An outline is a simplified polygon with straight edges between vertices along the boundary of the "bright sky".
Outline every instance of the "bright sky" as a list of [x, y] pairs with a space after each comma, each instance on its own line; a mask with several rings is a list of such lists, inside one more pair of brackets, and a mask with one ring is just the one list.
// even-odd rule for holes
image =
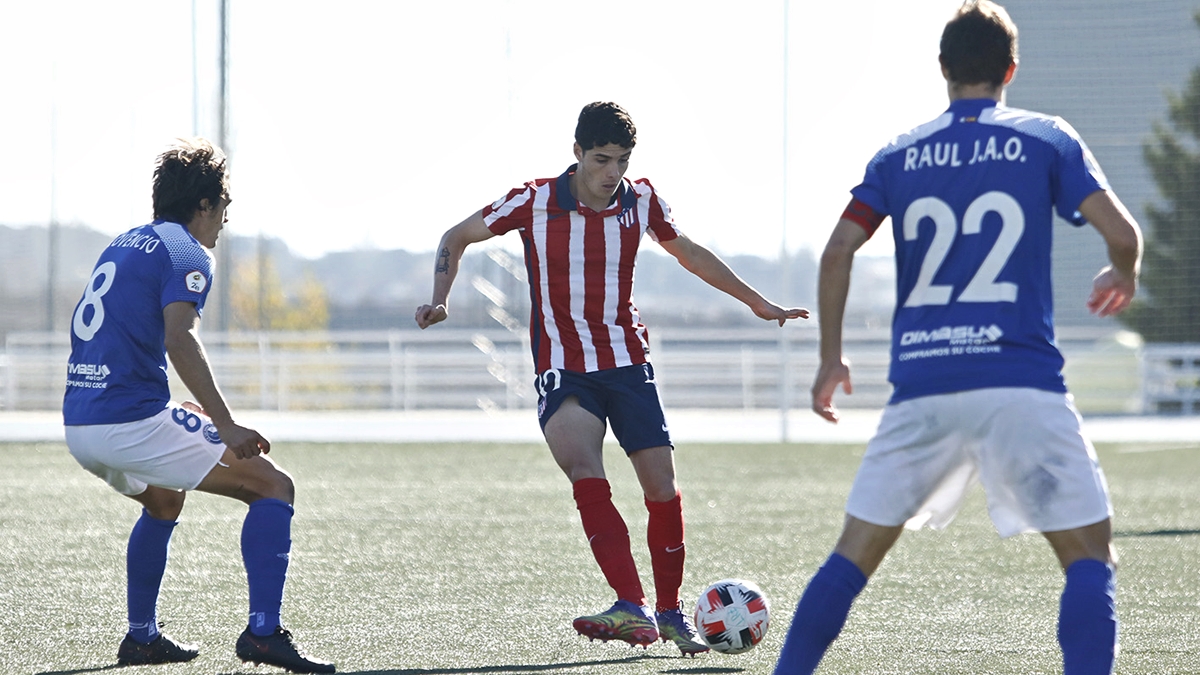
[[[889, 138], [942, 112], [947, 101], [936, 59], [940, 30], [960, 0], [791, 1], [789, 7], [785, 196], [785, 0], [706, 2], [695, 0], [615, 0], [604, 4], [571, 0], [307, 1], [230, 0], [230, 142], [233, 203], [228, 227], [236, 234], [280, 237], [300, 256], [365, 247], [432, 251], [445, 229], [529, 179], [557, 175], [569, 165], [578, 109], [594, 100], [615, 100], [631, 112], [639, 131], [628, 177], [650, 177], [686, 234], [724, 254], [778, 255], [782, 236], [790, 247], [820, 250], [867, 161]], [[197, 133], [215, 139], [217, 0], [48, 0], [3, 3], [0, 19], [0, 91], [6, 93], [0, 111], [0, 224], [81, 223], [114, 234], [149, 220], [152, 159], [173, 137]], [[888, 253], [891, 244], [880, 236], [865, 252]]]

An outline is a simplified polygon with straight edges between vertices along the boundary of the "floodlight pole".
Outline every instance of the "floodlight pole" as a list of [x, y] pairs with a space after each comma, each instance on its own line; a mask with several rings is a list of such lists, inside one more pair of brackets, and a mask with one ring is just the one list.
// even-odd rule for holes
[[[789, 140], [788, 104], [789, 94], [789, 39], [790, 35], [789, 18], [790, 0], [783, 0], [783, 66], [782, 109], [783, 115], [782, 138], [782, 222], [780, 240], [780, 278], [781, 284], [780, 297], [786, 305], [791, 293], [790, 270], [790, 257], [787, 245], [787, 232], [789, 220], [788, 176]], [[779, 402], [780, 430], [780, 443], [789, 442], [789, 422], [788, 418], [791, 406], [791, 395], [792, 385], [791, 378], [789, 333], [784, 326], [779, 331], [780, 380]]]
[[[229, 38], [228, 22], [229, 0], [219, 0], [219, 45], [218, 68], [219, 83], [217, 121], [217, 144], [226, 154], [226, 170], [228, 173], [231, 153], [228, 142], [228, 130], [229, 60], [228, 56]], [[218, 308], [217, 327], [220, 332], [227, 332], [230, 328], [232, 314], [230, 305], [231, 297], [230, 284], [232, 280], [232, 234], [227, 232], [226, 240], [219, 250], [219, 261], [217, 267]]]
[[191, 50], [192, 61], [191, 65], [192, 73], [192, 136], [200, 136], [199, 125], [199, 98], [197, 44], [197, 0], [191, 0]]
[[48, 251], [47, 256], [46, 317], [45, 328], [46, 332], [53, 332], [55, 328], [56, 300], [55, 284], [57, 275], [57, 265], [59, 236], [57, 208], [57, 60], [52, 63], [51, 92], [51, 108], [50, 151], [51, 155], [50, 192], [50, 213], [47, 236]]

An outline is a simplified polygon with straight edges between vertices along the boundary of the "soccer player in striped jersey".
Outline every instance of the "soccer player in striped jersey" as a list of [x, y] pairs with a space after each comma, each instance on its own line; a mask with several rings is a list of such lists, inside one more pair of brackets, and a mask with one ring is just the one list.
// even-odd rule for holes
[[[684, 523], [669, 434], [649, 357], [649, 340], [631, 296], [638, 245], [646, 233], [699, 278], [745, 303], [760, 318], [780, 323], [809, 316], [807, 310], [777, 306], [743, 281], [715, 254], [684, 236], [674, 224], [669, 207], [646, 179], [624, 179], [637, 134], [629, 114], [614, 103], [589, 103], [579, 115], [573, 150], [577, 162], [557, 177], [529, 181], [445, 232], [437, 252], [432, 303], [417, 308], [415, 320], [422, 329], [447, 319], [448, 297], [466, 246], [515, 230], [523, 241], [532, 301], [530, 331], [538, 394], [538, 417], [552, 455], [569, 480], [591, 550], [618, 600], [609, 610], [574, 620], [575, 630], [590, 638], [647, 645], [658, 639], [670, 640], [687, 656], [708, 650], [681, 609], [679, 595], [684, 569]], [[655, 608], [649, 606], [632, 556], [627, 526], [613, 504], [601, 457], [607, 421], [631, 461], [643, 490], [649, 516], [647, 530], [656, 596]]]
[[868, 446], [848, 498], [844, 528], [833, 552], [802, 594], [775, 671], [776, 675], [811, 674], [845, 622], [852, 603], [905, 527], [948, 526], [972, 485], [982, 482], [992, 520], [1001, 537], [1039, 531], [1047, 539], [1065, 573], [1057, 631], [1066, 675], [1111, 674], [1117, 639], [1111, 508], [1105, 479], [1066, 389], [1061, 370], [1064, 361], [1054, 342], [1050, 271], [1053, 210], [1075, 226], [1091, 223], [1106, 242], [1110, 262], [1094, 279], [1088, 308], [1102, 318], [1124, 310], [1135, 293], [1141, 254], [1141, 233], [1076, 132], [1062, 119], [1003, 106], [1004, 90], [1017, 68], [1017, 30], [1004, 8], [986, 0], [966, 2], [944, 28], [939, 61], [948, 84], [950, 108], [936, 119], [895, 139], [876, 155], [826, 246], [820, 265], [821, 362], [812, 388], [814, 412], [831, 421], [839, 419], [831, 398], [838, 386], [851, 393], [850, 368], [842, 353], [841, 327], [853, 255], [889, 216], [897, 259], [897, 306], [893, 320], [890, 378], [895, 391]]
[[[190, 489], [234, 498], [249, 505], [241, 533], [241, 550], [249, 587], [249, 623], [235, 644], [235, 654], [244, 661], [280, 666], [298, 673], [335, 673], [333, 663], [307, 656], [281, 624], [281, 609], [289, 556], [295, 487], [292, 478], [267, 457], [272, 444], [255, 430], [237, 424], [217, 384], [197, 331], [212, 282], [212, 250], [224, 225], [230, 200], [224, 153], [204, 139], [186, 139], [165, 150], [156, 161], [152, 190], [154, 221], [118, 236], [101, 254], [72, 318], [70, 354], [63, 408], [66, 442], [71, 455], [85, 468], [143, 507], [127, 546], [128, 632], [117, 649], [119, 665], [140, 665], [190, 661], [198, 655], [197, 646], [179, 643], [158, 630], [156, 608], [171, 538]], [[198, 403], [171, 401], [167, 375], [167, 358]]]

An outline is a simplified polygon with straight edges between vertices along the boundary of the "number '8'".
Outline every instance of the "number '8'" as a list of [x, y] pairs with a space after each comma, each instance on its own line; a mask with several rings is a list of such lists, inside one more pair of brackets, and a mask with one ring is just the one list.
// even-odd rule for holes
[[202, 424], [201, 420], [199, 416], [182, 408], [175, 408], [172, 412], [172, 419], [186, 430], [193, 433], [199, 430]]
[[[102, 325], [105, 317], [105, 311], [101, 299], [112, 287], [116, 269], [115, 263], [109, 261], [97, 266], [86, 288], [82, 299], [73, 316], [72, 327], [74, 334], [84, 341], [90, 341]], [[85, 312], [88, 307], [92, 307], [93, 311], [90, 323], [85, 318]], [[101, 276], [105, 278], [98, 288], [95, 287], [97, 279]]]

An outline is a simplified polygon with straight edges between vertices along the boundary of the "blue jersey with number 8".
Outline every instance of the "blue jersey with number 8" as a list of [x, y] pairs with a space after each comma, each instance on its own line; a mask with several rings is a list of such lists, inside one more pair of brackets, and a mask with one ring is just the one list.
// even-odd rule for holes
[[1077, 208], [1088, 195], [1107, 188], [1105, 177], [1084, 143], [1063, 119], [1006, 107], [988, 99], [954, 100], [946, 113], [889, 143], [868, 165], [863, 182], [851, 191], [855, 198], [891, 219], [896, 252], [897, 304], [893, 320], [889, 379], [894, 386], [892, 402], [923, 396], [989, 387], [1028, 387], [1063, 393], [1062, 357], [1055, 344], [1051, 284], [1051, 255], [1053, 211], [1076, 226], [1085, 223]]
[[161, 412], [170, 399], [167, 371], [163, 309], [172, 302], [191, 302], [201, 314], [212, 283], [212, 255], [181, 224], [157, 221], [119, 235], [101, 254], [71, 321], [71, 350], [63, 409], [65, 425], [116, 424], [144, 419]]

